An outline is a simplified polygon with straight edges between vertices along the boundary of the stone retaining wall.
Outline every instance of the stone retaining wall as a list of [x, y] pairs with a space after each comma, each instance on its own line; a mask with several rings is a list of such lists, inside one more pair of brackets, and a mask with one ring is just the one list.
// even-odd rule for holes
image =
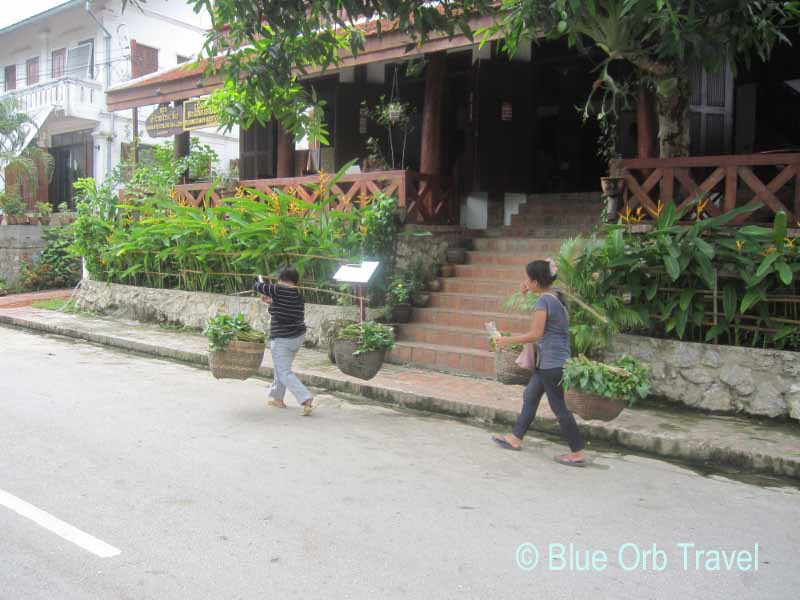
[[19, 280], [23, 265], [25, 261], [37, 261], [40, 254], [46, 244], [42, 236], [42, 227], [38, 225], [8, 225], [2, 224], [0, 228], [0, 279], [4, 280], [9, 286], [15, 285]]
[[446, 263], [446, 252], [448, 248], [462, 243], [465, 238], [465, 229], [460, 226], [436, 226], [406, 225], [401, 232], [398, 239], [397, 256], [397, 269], [405, 269], [417, 259], [421, 258], [426, 266], [433, 272], [440, 265]]
[[[242, 313], [253, 327], [268, 333], [270, 320], [267, 305], [258, 298], [149, 288], [116, 284], [108, 284], [85, 279], [77, 295], [77, 308], [146, 322], [169, 323], [202, 329], [209, 318], [226, 313], [231, 314]], [[331, 328], [338, 319], [357, 319], [357, 308], [306, 304], [306, 322], [307, 326], [306, 345], [326, 348], [332, 334]], [[378, 313], [370, 310], [368, 317], [375, 317]]]
[[670, 401], [701, 409], [729, 413], [741, 413], [771, 417], [789, 417], [800, 420], [800, 353], [683, 342], [620, 334], [613, 342], [606, 358], [615, 358], [627, 353], [648, 363], [652, 370], [654, 395]]

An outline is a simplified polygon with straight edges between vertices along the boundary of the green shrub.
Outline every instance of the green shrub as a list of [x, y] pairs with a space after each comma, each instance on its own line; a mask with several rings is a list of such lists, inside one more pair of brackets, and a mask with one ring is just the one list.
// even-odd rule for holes
[[37, 291], [49, 289], [72, 288], [80, 281], [82, 274], [82, 262], [80, 256], [76, 255], [71, 249], [74, 238], [74, 233], [71, 226], [51, 227], [43, 229], [43, 236], [46, 243], [38, 262], [25, 261], [21, 275], [21, 285], [24, 291]]
[[392, 349], [395, 344], [395, 336], [393, 328], [373, 321], [366, 321], [362, 323], [352, 324], [340, 329], [337, 335], [338, 339], [348, 339], [357, 341], [358, 346], [353, 355], [358, 355], [373, 351], [387, 351]]
[[638, 400], [646, 398], [650, 392], [650, 371], [636, 359], [629, 356], [623, 356], [620, 360], [607, 364], [592, 360], [583, 356], [570, 358], [564, 365], [562, 382], [565, 390], [573, 389], [587, 393], [597, 394], [604, 397], [623, 400], [631, 406]]
[[264, 343], [265, 339], [265, 335], [261, 332], [254, 330], [249, 324], [241, 313], [233, 317], [230, 315], [222, 315], [209, 319], [203, 332], [209, 342], [209, 350], [214, 351], [221, 351], [226, 349], [232, 340], [256, 343]]

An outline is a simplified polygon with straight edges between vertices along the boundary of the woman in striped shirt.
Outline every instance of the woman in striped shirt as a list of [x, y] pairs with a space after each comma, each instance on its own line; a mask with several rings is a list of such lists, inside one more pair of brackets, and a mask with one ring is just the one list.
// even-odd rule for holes
[[303, 345], [306, 331], [304, 298], [297, 288], [299, 277], [297, 270], [291, 267], [284, 267], [279, 271], [277, 284], [259, 281], [254, 284], [254, 289], [269, 306], [269, 312], [271, 317], [270, 338], [270, 348], [273, 360], [274, 372], [273, 382], [269, 392], [270, 399], [268, 404], [281, 408], [285, 408], [284, 398], [287, 388], [303, 408], [302, 416], [310, 416], [314, 410], [313, 396], [292, 371], [292, 365], [297, 353]]

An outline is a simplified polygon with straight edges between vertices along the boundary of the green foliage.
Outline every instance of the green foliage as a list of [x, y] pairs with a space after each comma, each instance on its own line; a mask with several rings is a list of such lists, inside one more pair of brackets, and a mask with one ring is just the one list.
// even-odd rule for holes
[[82, 274], [82, 262], [79, 255], [75, 255], [71, 249], [74, 239], [72, 226], [54, 227], [44, 229], [43, 236], [46, 243], [38, 262], [24, 262], [21, 276], [21, 284], [24, 291], [36, 291], [49, 289], [72, 288], [80, 281]]
[[362, 323], [348, 325], [339, 331], [336, 338], [354, 340], [359, 343], [354, 355], [358, 355], [373, 351], [387, 351], [392, 349], [395, 344], [395, 336], [393, 328], [373, 321], [366, 321]]
[[99, 188], [93, 180], [82, 180], [76, 184], [81, 194], [75, 226], [76, 235], [75, 252], [85, 256], [90, 273], [96, 279], [141, 286], [222, 293], [236, 293], [249, 289], [256, 274], [275, 272], [287, 263], [293, 264], [299, 271], [305, 287], [319, 288], [304, 294], [311, 302], [332, 303], [332, 276], [341, 263], [357, 259], [363, 250], [377, 255], [391, 264], [396, 230], [394, 200], [381, 196], [347, 212], [333, 208], [336, 200], [329, 191], [341, 175], [321, 178], [319, 198], [312, 204], [288, 193], [238, 189], [235, 197], [225, 199], [221, 206], [207, 209], [182, 205], [164, 196], [147, 197], [130, 204], [117, 205], [106, 182]]
[[375, 260], [381, 262], [381, 267], [370, 283], [371, 304], [380, 305], [384, 301], [388, 282], [395, 270], [398, 231], [400, 226], [397, 200], [393, 197], [378, 191], [360, 211], [360, 232], [362, 236], [362, 255], [365, 260]]
[[[737, 217], [757, 209], [758, 205], [744, 206], [718, 217], [703, 218], [705, 201], [679, 212], [673, 204], [659, 205], [652, 231], [634, 236], [626, 223], [606, 226], [601, 233], [605, 238], [590, 238], [577, 261], [585, 266], [583, 273], [595, 273], [593, 286], [602, 294], [630, 297], [630, 309], [641, 315], [645, 325], [638, 328], [635, 323], [620, 324], [622, 329], [643, 331], [651, 335], [704, 342], [795, 349], [800, 348], [800, 303], [796, 302], [800, 288], [800, 239], [789, 237], [786, 215], [779, 212], [772, 227], [747, 226], [731, 228], [730, 222]], [[682, 225], [690, 216], [695, 219], [691, 225]], [[623, 222], [633, 218], [625, 212]]]
[[0, 192], [0, 208], [5, 215], [12, 216], [20, 216], [24, 214], [25, 210], [25, 205], [19, 197], [15, 195], [7, 195]]
[[392, 281], [387, 296], [387, 308], [392, 308], [399, 305], [409, 304], [411, 299], [412, 289], [403, 278], [399, 277]]
[[644, 399], [649, 395], [651, 386], [649, 370], [638, 360], [629, 356], [624, 356], [619, 360], [606, 364], [589, 359], [582, 355], [568, 359], [563, 368], [563, 386], [565, 390], [573, 389], [587, 393], [597, 394], [604, 397], [623, 400], [631, 407], [637, 400]]
[[6, 174], [12, 171], [27, 179], [34, 192], [39, 182], [39, 165], [44, 164], [46, 177], [49, 181], [52, 174], [54, 163], [52, 156], [33, 143], [29, 143], [29, 133], [38, 133], [37, 125], [27, 114], [20, 109], [15, 98], [10, 95], [0, 99], [0, 166], [0, 179], [6, 192], [10, 197], [19, 195], [20, 182], [17, 182], [17, 189], [11, 189], [6, 184]]
[[209, 319], [203, 333], [207, 338], [209, 342], [209, 350], [214, 351], [221, 351], [226, 349], [232, 340], [236, 340], [245, 342], [260, 343], [264, 343], [265, 339], [264, 334], [252, 328], [240, 312], [234, 317], [227, 315], [222, 315]]
[[52, 206], [49, 202], [40, 202], [36, 204], [36, 216], [43, 218], [49, 218], [53, 211]]

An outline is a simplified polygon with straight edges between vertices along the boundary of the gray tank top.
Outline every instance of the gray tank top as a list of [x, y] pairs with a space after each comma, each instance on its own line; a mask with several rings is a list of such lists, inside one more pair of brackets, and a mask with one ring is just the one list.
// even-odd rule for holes
[[569, 336], [569, 318], [566, 309], [554, 295], [542, 294], [535, 305], [535, 311], [544, 310], [547, 314], [544, 335], [537, 343], [541, 354], [540, 369], [549, 369], [562, 367], [571, 354]]

